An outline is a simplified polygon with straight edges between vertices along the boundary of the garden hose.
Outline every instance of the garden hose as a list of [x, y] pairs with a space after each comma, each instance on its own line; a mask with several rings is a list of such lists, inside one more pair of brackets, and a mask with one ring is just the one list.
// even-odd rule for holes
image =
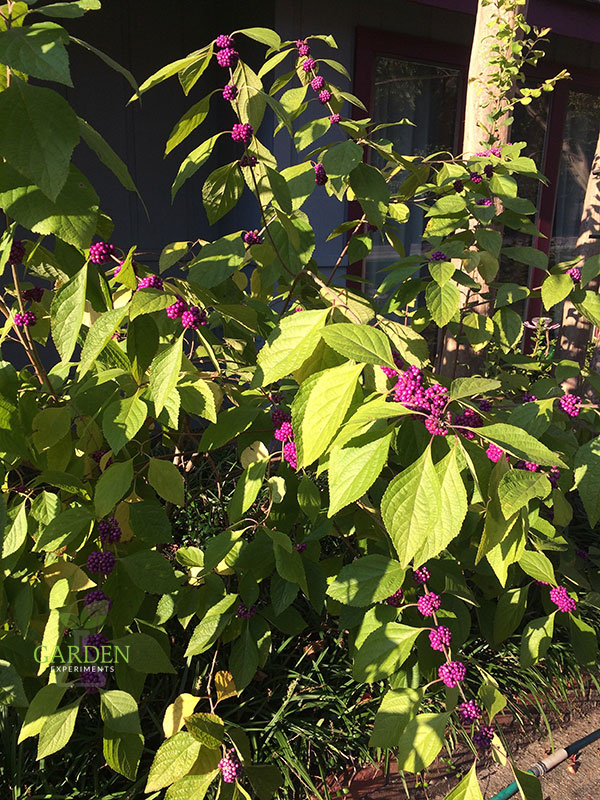
[[[556, 751], [546, 758], [538, 762], [527, 771], [537, 777], [541, 777], [548, 772], [564, 761], [569, 757], [600, 738], [600, 729], [598, 729], [567, 746]], [[516, 780], [495, 795], [489, 800], [505, 800], [514, 796], [518, 791], [518, 786]]]

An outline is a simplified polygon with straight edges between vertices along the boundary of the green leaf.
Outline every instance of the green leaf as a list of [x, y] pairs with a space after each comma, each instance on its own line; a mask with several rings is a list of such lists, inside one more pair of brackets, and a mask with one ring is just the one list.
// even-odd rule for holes
[[548, 256], [542, 251], [536, 248], [527, 246], [518, 246], [514, 247], [503, 247], [502, 254], [516, 261], [542, 270], [546, 270], [548, 265]]
[[71, 35], [70, 40], [75, 43], [94, 54], [110, 67], [124, 77], [137, 93], [138, 86], [137, 82], [131, 72], [123, 67], [117, 62], [105, 53], [86, 42]]
[[128, 310], [127, 305], [104, 312], [97, 318], [88, 332], [82, 350], [78, 367], [78, 373], [81, 379], [89, 369], [94, 365], [100, 354], [112, 339], [112, 335], [120, 326]]
[[127, 329], [127, 338], [126, 342], [127, 354], [130, 360], [132, 372], [138, 384], [144, 382], [147, 369], [155, 355], [159, 345], [159, 332], [156, 324], [150, 316], [145, 315], [137, 317], [129, 322]]
[[198, 775], [187, 775], [181, 778], [169, 787], [165, 795], [165, 800], [203, 800], [210, 785], [221, 772], [217, 769], [206, 774]]
[[44, 195], [40, 189], [6, 163], [0, 163], [0, 205], [6, 213], [21, 225], [36, 233], [47, 235], [53, 234], [64, 241], [80, 248], [88, 247], [97, 228], [98, 216], [98, 198], [88, 180], [72, 164], [64, 187], [54, 203]]
[[437, 525], [426, 539], [413, 557], [416, 565], [423, 563], [439, 554], [459, 535], [468, 510], [467, 493], [462, 479], [457, 456], [458, 450], [455, 446], [450, 453], [435, 466], [440, 484], [441, 514]]
[[215, 714], [207, 713], [197, 713], [185, 718], [185, 724], [192, 737], [210, 749], [219, 749], [224, 739], [224, 724], [222, 719]]
[[590, 257], [585, 260], [581, 269], [581, 278], [580, 285], [583, 287], [600, 273], [600, 253]]
[[500, 597], [495, 611], [493, 629], [493, 641], [496, 646], [503, 642], [517, 629], [521, 622], [526, 609], [529, 586], [524, 586], [511, 589], [503, 593]]
[[271, 800], [276, 791], [281, 787], [283, 780], [280, 770], [276, 765], [269, 764], [267, 765], [252, 765], [244, 766], [245, 775], [249, 778], [251, 784], [259, 800]]
[[231, 407], [218, 415], [217, 423], [208, 427], [204, 432], [200, 441], [199, 446], [200, 451], [204, 452], [221, 447], [246, 430], [251, 426], [258, 414], [258, 409], [248, 406]]
[[189, 250], [189, 243], [185, 241], [180, 242], [174, 242], [165, 246], [161, 252], [159, 259], [159, 272], [163, 273], [183, 258]]
[[129, 524], [134, 534], [140, 541], [147, 542], [153, 545], [166, 543], [172, 541], [170, 522], [162, 505], [152, 502], [143, 501], [130, 504], [129, 513]]
[[36, 414], [33, 420], [32, 429], [32, 439], [35, 447], [40, 453], [56, 444], [71, 431], [71, 410], [64, 406], [54, 408], [46, 408]]
[[472, 312], [466, 315], [463, 320], [463, 324], [468, 341], [476, 352], [480, 350], [490, 342], [493, 336], [494, 330], [494, 325], [491, 319], [486, 316]]
[[535, 462], [544, 466], [567, 466], [558, 456], [535, 438], [520, 428], [503, 423], [496, 423], [479, 428], [476, 432], [482, 438], [493, 442], [503, 449], [520, 459]]
[[58, 2], [43, 6], [35, 9], [36, 13], [40, 13], [46, 16], [54, 18], [77, 18], [82, 16], [90, 10], [101, 10], [101, 0], [71, 0], [71, 2]]
[[252, 632], [253, 619], [250, 623], [243, 624], [241, 635], [237, 638], [232, 647], [229, 662], [229, 668], [233, 676], [236, 689], [240, 692], [249, 685], [256, 673], [259, 663], [259, 651], [256, 639]]
[[102, 422], [103, 433], [115, 456], [130, 441], [134, 438], [146, 420], [148, 411], [146, 405], [140, 398], [138, 393], [130, 397], [119, 400], [109, 405], [103, 415]]
[[238, 480], [235, 490], [228, 504], [228, 514], [231, 525], [240, 520], [245, 512], [250, 508], [255, 501], [262, 486], [267, 467], [269, 462], [268, 459], [262, 459], [248, 465]]
[[446, 726], [450, 718], [450, 713], [427, 713], [417, 715], [415, 719], [409, 721], [400, 738], [398, 745], [398, 768], [412, 773], [416, 773], [427, 768], [435, 759], [443, 746]]
[[362, 607], [384, 600], [400, 588], [404, 579], [405, 571], [398, 562], [381, 555], [374, 554], [359, 558], [344, 567], [327, 589], [327, 594], [335, 600], [346, 605]]
[[476, 762], [474, 762], [471, 767], [468, 773], [458, 785], [446, 796], [445, 800], [484, 800], [477, 778], [476, 771]]
[[507, 701], [494, 684], [490, 682], [486, 682], [481, 685], [479, 689], [478, 694], [481, 699], [482, 703], [488, 714], [490, 721], [507, 706]]
[[46, 526], [37, 540], [34, 548], [35, 552], [45, 551], [50, 552], [58, 549], [81, 534], [84, 530], [89, 529], [93, 516], [91, 509], [87, 507], [72, 506], [61, 513]]
[[148, 472], [148, 480], [150, 484], [160, 496], [165, 500], [179, 506], [183, 506], [185, 502], [185, 482], [179, 470], [172, 462], [167, 459], [150, 458]]
[[175, 196], [184, 183], [197, 172], [208, 159], [212, 153], [218, 138], [224, 133], [220, 133], [211, 137], [189, 153], [187, 157], [183, 160], [180, 166], [176, 177], [171, 189], [171, 199], [174, 200]]
[[233, 606], [238, 600], [237, 595], [233, 594], [229, 594], [210, 607], [193, 632], [193, 633], [185, 653], [185, 657], [201, 654], [211, 647], [229, 621], [233, 612]]
[[491, 253], [495, 258], [499, 258], [502, 242], [502, 236], [500, 232], [487, 228], [482, 227], [476, 229], [476, 240], [478, 245], [483, 249]]
[[144, 549], [121, 558], [119, 563], [127, 573], [132, 583], [146, 593], [157, 594], [167, 594], [177, 590], [179, 583], [175, 577], [170, 563], [159, 552]]
[[198, 61], [202, 60], [210, 49], [211, 44], [201, 49], [194, 51], [183, 58], [170, 63], [162, 67], [143, 82], [140, 86], [138, 91], [130, 98], [129, 102], [138, 100], [142, 94], [160, 83], [181, 72]]
[[122, 499], [129, 490], [133, 479], [133, 459], [114, 463], [107, 468], [100, 477], [96, 485], [94, 500], [96, 515], [100, 518], [108, 515], [114, 508], [118, 501]]
[[518, 770], [514, 764], [511, 764], [522, 800], [543, 800], [543, 796], [541, 784], [539, 778], [529, 773]]
[[355, 361], [378, 365], [386, 365], [395, 369], [395, 364], [393, 360], [389, 341], [386, 335], [377, 329], [370, 326], [347, 323], [338, 323], [333, 325], [328, 325], [322, 332], [322, 337], [329, 346], [344, 356]]
[[322, 162], [328, 177], [347, 176], [363, 159], [363, 151], [362, 147], [352, 140], [349, 139], [344, 142], [335, 145], [327, 150], [323, 155]]
[[217, 420], [215, 401], [215, 397], [208, 383], [200, 378], [190, 381], [186, 381], [178, 385], [178, 390], [180, 395], [183, 408], [190, 414], [202, 417], [213, 423]]
[[[20, 505], [12, 523], [6, 534], [2, 531], [3, 537], [1, 554], [3, 560], [8, 558], [15, 553], [19, 551], [25, 542], [27, 537], [27, 515], [26, 502], [20, 503]], [[6, 520], [6, 512], [4, 508], [4, 520]]]
[[170, 134], [165, 149], [165, 155], [168, 154], [177, 146], [202, 123], [208, 114], [210, 107], [210, 101], [214, 93], [219, 90], [214, 90], [190, 108], [184, 114], [175, 125]]
[[377, 479], [387, 460], [392, 433], [367, 435], [350, 440], [344, 447], [333, 447], [330, 454], [328, 472], [329, 494], [329, 504], [328, 517], [332, 517], [341, 509], [363, 496]]
[[199, 755], [202, 745], [187, 732], [181, 731], [161, 744], [153, 760], [145, 789], [146, 793], [159, 790], [171, 784], [188, 773]]
[[404, 689], [391, 689], [386, 692], [375, 717], [373, 728], [369, 742], [369, 747], [396, 748], [401, 735], [408, 722], [415, 717], [422, 700], [422, 693], [414, 689], [408, 688]]
[[565, 273], [561, 274], [552, 274], [547, 276], [542, 285], [541, 294], [544, 307], [548, 310], [565, 299], [571, 292], [574, 288], [574, 284], [570, 275]]
[[66, 101], [56, 91], [31, 85], [13, 76], [10, 87], [0, 93], [0, 117], [3, 122], [0, 128], [0, 151], [8, 164], [31, 181], [52, 201], [56, 201], [67, 180], [72, 152], [79, 139], [79, 128], [76, 116]]
[[299, 483], [297, 494], [298, 505], [305, 515], [314, 523], [318, 517], [321, 511], [321, 492], [314, 482], [305, 474]]
[[335, 435], [345, 416], [352, 400], [363, 365], [349, 362], [338, 367], [334, 367], [311, 376], [303, 383], [292, 404], [292, 419], [295, 435], [299, 467], [311, 465], [325, 451]]
[[407, 567], [413, 557], [424, 545], [428, 537], [434, 534], [441, 520], [442, 504], [440, 479], [431, 458], [430, 447], [420, 458], [394, 478], [388, 487], [381, 501], [381, 511], [383, 520], [397, 552], [402, 566]]
[[597, 327], [600, 325], [600, 297], [596, 291], [584, 291], [584, 300], [573, 301], [576, 308], [581, 314], [589, 320]]
[[214, 170], [206, 179], [202, 188], [202, 196], [209, 223], [214, 224], [226, 214], [236, 205], [242, 194], [245, 183], [237, 160]]
[[[302, 558], [296, 550], [291, 548], [285, 547], [276, 540], [273, 535], [279, 532], [273, 531], [266, 531], [273, 539], [273, 549], [277, 573], [285, 580], [299, 585], [307, 597], [309, 594], [305, 570]], [[281, 538], [286, 534], [280, 534]]]
[[157, 355], [150, 366], [150, 377], [148, 394], [154, 405], [156, 415], [158, 416], [173, 393], [176, 387], [182, 366], [183, 348], [183, 334], [181, 334], [175, 342]]
[[141, 733], [141, 729], [138, 710], [138, 706], [134, 698], [127, 692], [120, 690], [101, 691], [101, 716], [106, 726], [110, 727], [115, 733], [130, 733], [132, 734]]
[[67, 689], [66, 684], [49, 684], [40, 688], [29, 705], [19, 735], [18, 744], [33, 736], [37, 736], [41, 731], [47, 719], [56, 709]]
[[505, 518], [509, 518], [519, 510], [528, 505], [529, 501], [535, 497], [544, 498], [550, 493], [551, 485], [545, 473], [532, 473], [521, 470], [512, 469], [502, 476], [498, 489], [498, 496], [502, 512]]
[[127, 665], [138, 672], [149, 674], [167, 673], [175, 675], [175, 671], [163, 647], [152, 636], [142, 633], [132, 633], [112, 641], [113, 647], [119, 647], [123, 652], [128, 653]]
[[241, 123], [250, 123], [257, 133], [263, 119], [266, 106], [266, 101], [261, 80], [245, 61], [240, 60], [234, 70], [232, 83], [238, 88], [238, 96], [236, 102]]
[[78, 117], [79, 129], [82, 138], [90, 148], [95, 152], [99, 159], [115, 176], [124, 188], [135, 193], [141, 198], [140, 194], [125, 163], [99, 133], [87, 122], [83, 119]]
[[0, 705], [5, 705], [26, 708], [29, 703], [23, 687], [22, 679], [19, 675], [15, 666], [6, 660], [0, 659]]
[[50, 22], [42, 22], [23, 27], [12, 27], [0, 33], [0, 63], [34, 78], [62, 83], [72, 87], [68, 55], [64, 45], [69, 41], [68, 33], [60, 26]]
[[187, 96], [193, 87], [211, 63], [214, 52], [214, 47], [212, 43], [207, 50], [205, 47], [202, 52], [206, 51], [202, 57], [186, 67], [178, 73], [178, 79], [185, 95]]
[[460, 304], [460, 292], [457, 285], [452, 282], [447, 282], [441, 286], [434, 281], [428, 284], [426, 291], [426, 304], [432, 318], [439, 328], [448, 324], [459, 310]]
[[114, 770], [130, 780], [135, 780], [144, 747], [144, 738], [141, 733], [117, 733], [111, 728], [105, 725], [103, 733], [103, 754], [107, 764]]
[[253, 27], [238, 30], [233, 33], [236, 34], [240, 33], [254, 40], [266, 45], [273, 50], [278, 50], [281, 46], [281, 40], [278, 34], [271, 29], [259, 27]]
[[390, 676], [401, 666], [408, 657], [418, 636], [422, 633], [423, 629], [411, 627], [393, 622], [382, 624], [366, 637], [358, 649], [353, 661], [353, 676], [356, 680], [371, 683], [381, 680]]
[[56, 292], [51, 307], [51, 328], [53, 340], [62, 360], [67, 363], [74, 352], [82, 323], [85, 307], [87, 280], [87, 274], [88, 270], [86, 265], [72, 278]]
[[575, 484], [584, 506], [591, 527], [594, 528], [600, 519], [600, 493], [598, 489], [600, 481], [600, 435], [583, 445], [576, 451], [574, 467]]
[[492, 379], [482, 378], [477, 376], [473, 377], [459, 378], [452, 381], [450, 388], [449, 396], [450, 400], [455, 400], [495, 391], [501, 386], [500, 381]]
[[204, 245], [199, 254], [189, 265], [189, 276], [190, 280], [206, 288], [211, 288], [221, 283], [232, 275], [243, 265], [245, 252], [243, 241], [237, 232], [223, 237], [211, 243]]
[[[318, 119], [309, 121], [296, 131], [294, 135], [294, 143], [297, 151], [300, 152], [305, 149], [326, 133], [332, 125], [328, 117]], [[313, 174], [313, 182], [314, 180], [314, 172]]]
[[302, 364], [313, 352], [318, 342], [329, 311], [328, 309], [317, 309], [287, 315], [280, 320], [279, 326], [272, 331], [263, 347], [258, 354], [257, 369], [253, 382], [253, 386], [263, 386], [276, 381], [299, 368]]
[[73, 733], [76, 721], [81, 697], [75, 702], [48, 715], [40, 732], [37, 753], [37, 761], [59, 751], [69, 742]]
[[598, 644], [595, 629], [575, 615], [571, 614], [569, 616], [570, 639], [578, 662], [583, 666], [592, 667], [596, 662], [598, 651]]
[[518, 563], [524, 572], [536, 580], [545, 582], [554, 585], [557, 583], [552, 563], [543, 553], [532, 550], [525, 550], [520, 557]]
[[548, 616], [535, 619], [527, 625], [522, 634], [520, 654], [520, 663], [522, 667], [526, 669], [530, 667], [545, 655], [551, 643], [554, 629], [555, 612]]

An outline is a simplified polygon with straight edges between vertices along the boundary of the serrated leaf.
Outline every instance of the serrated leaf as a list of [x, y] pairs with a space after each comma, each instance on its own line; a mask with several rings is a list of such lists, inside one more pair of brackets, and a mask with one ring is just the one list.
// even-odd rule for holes
[[79, 378], [83, 377], [96, 361], [99, 355], [111, 340], [113, 334], [120, 326], [128, 311], [128, 305], [127, 305], [104, 312], [97, 318], [88, 332], [82, 350], [78, 367]]
[[13, 76], [10, 87], [0, 93], [0, 117], [2, 121], [0, 128], [0, 150], [7, 163], [31, 181], [52, 201], [56, 201], [67, 180], [72, 152], [79, 140], [79, 128], [76, 115], [65, 100], [55, 91], [26, 83]]
[[521, 640], [520, 659], [520, 663], [523, 668], [529, 668], [541, 658], [545, 655], [551, 643], [554, 629], [555, 612], [551, 615], [535, 619], [527, 625], [523, 632]]
[[[182, 693], [167, 708], [164, 715], [162, 724], [165, 737], [169, 738], [183, 728], [186, 717], [191, 715], [200, 701], [200, 697], [195, 696], [188, 693]], [[217, 676], [215, 674], [215, 682]]]
[[94, 502], [96, 513], [99, 518], [106, 516], [113, 510], [115, 506], [129, 490], [133, 479], [133, 460], [112, 463], [101, 475], [96, 485], [94, 497]]
[[430, 447], [421, 457], [392, 480], [381, 501], [381, 511], [383, 520], [397, 552], [402, 566], [407, 567], [413, 557], [424, 545], [428, 537], [434, 533], [441, 519], [442, 508], [440, 479], [431, 458]]
[[62, 26], [49, 22], [41, 22], [22, 27], [15, 26], [0, 32], [0, 63], [6, 66], [35, 78], [58, 82], [73, 87], [70, 73], [68, 55], [64, 45], [68, 42], [68, 35]]
[[216, 169], [206, 178], [202, 188], [203, 203], [210, 225], [214, 224], [232, 209], [236, 205], [242, 194], [245, 184], [238, 162], [238, 160]]
[[292, 404], [292, 416], [299, 467], [307, 466], [317, 459], [325, 451], [335, 435], [346, 414], [355, 391], [359, 377], [363, 368], [363, 364], [348, 363], [321, 372], [308, 378], [302, 385]]
[[443, 746], [445, 735], [445, 730], [450, 718], [450, 713], [426, 713], [417, 715], [414, 719], [408, 722], [400, 738], [398, 745], [398, 763], [399, 769], [415, 773], [427, 768], [437, 756]]
[[556, 579], [552, 563], [547, 556], [540, 552], [532, 550], [525, 550], [519, 559], [519, 565], [525, 573], [536, 580], [545, 582], [556, 586]]
[[69, 2], [60, 2], [54, 3], [37, 8], [36, 12], [52, 18], [77, 18], [82, 16], [88, 11], [101, 9], [101, 4], [100, 0], [72, 0]]
[[193, 737], [203, 745], [211, 749], [216, 749], [220, 747], [223, 741], [225, 732], [223, 720], [217, 715], [210, 713], [197, 713], [186, 717], [185, 724], [188, 730]]
[[131, 397], [119, 400], [109, 405], [102, 417], [102, 427], [104, 435], [114, 454], [117, 455], [126, 444], [133, 439], [145, 421], [148, 413], [146, 405], [140, 398], [138, 393]]
[[182, 259], [189, 249], [189, 243], [185, 241], [180, 242], [174, 242], [165, 246], [161, 252], [159, 259], [159, 272], [164, 272]]
[[261, 459], [248, 465], [238, 480], [237, 484], [228, 506], [228, 514], [230, 523], [232, 524], [240, 520], [245, 512], [248, 510], [255, 501], [262, 486], [267, 467], [269, 462], [268, 459]]
[[87, 264], [72, 278], [56, 292], [51, 308], [51, 325], [52, 337], [62, 360], [68, 363], [73, 353], [76, 345], [83, 319], [85, 307], [87, 280]]
[[210, 101], [214, 93], [219, 90], [214, 90], [186, 111], [173, 128], [166, 143], [165, 152], [166, 156], [202, 123], [208, 114], [210, 107]]
[[152, 763], [145, 789], [146, 793], [159, 790], [173, 783], [187, 774], [192, 767], [201, 750], [202, 745], [187, 732], [182, 731], [177, 733], [171, 738], [162, 743], [157, 752]]
[[384, 600], [400, 588], [404, 579], [405, 571], [398, 562], [381, 555], [374, 554], [359, 558], [344, 567], [327, 589], [327, 595], [341, 603], [351, 606], [362, 607]]
[[321, 336], [321, 330], [329, 313], [328, 309], [319, 309], [294, 313], [282, 318], [278, 326], [269, 336], [265, 344], [258, 354], [257, 369], [253, 382], [254, 386], [265, 385], [276, 381], [300, 367], [305, 360], [312, 354]]
[[457, 285], [452, 282], [446, 282], [441, 286], [434, 281], [428, 284], [425, 295], [426, 299], [426, 304], [432, 318], [439, 327], [447, 325], [458, 311], [460, 306], [460, 292]]
[[446, 796], [445, 800], [483, 800], [483, 796], [480, 789], [476, 774], [476, 764], [474, 761], [469, 772], [453, 790]]
[[373, 728], [369, 742], [369, 747], [395, 748], [407, 723], [416, 716], [419, 707], [422, 700], [422, 693], [414, 689], [391, 689], [387, 691], [383, 698], [375, 717]]
[[220, 634], [223, 629], [228, 622], [233, 612], [233, 606], [237, 601], [237, 595], [233, 594], [229, 594], [210, 607], [193, 632], [185, 654], [186, 658], [193, 655], [198, 655], [208, 649]]
[[339, 323], [326, 326], [322, 332], [322, 337], [327, 344], [342, 355], [355, 361], [378, 365], [386, 365], [395, 369], [395, 364], [393, 360], [389, 341], [385, 334], [377, 329], [370, 326], [347, 323]]
[[176, 505], [183, 506], [185, 502], [185, 482], [178, 468], [169, 459], [150, 458], [148, 472], [148, 480], [150, 484], [160, 496], [165, 500]]
[[46, 720], [56, 709], [66, 691], [67, 687], [65, 684], [49, 684], [40, 688], [29, 705], [19, 735], [18, 744], [33, 736], [37, 736], [41, 732]]
[[[341, 509], [363, 496], [377, 479], [387, 460], [392, 434], [359, 437], [351, 440], [343, 447], [334, 447], [330, 453], [328, 473], [329, 493], [329, 504], [328, 517], [331, 517]], [[392, 413], [388, 409], [382, 409], [383, 412]], [[348, 422], [352, 423], [353, 419]]]
[[535, 497], [544, 498], [550, 493], [551, 485], [545, 473], [532, 473], [527, 471], [513, 469], [503, 475], [498, 486], [498, 496], [502, 512], [505, 518], [509, 518], [519, 510], [528, 505], [529, 501]]
[[423, 631], [419, 628], [414, 628], [394, 622], [382, 624], [369, 634], [359, 647], [354, 657], [353, 666], [353, 676], [355, 680], [370, 683], [381, 680], [390, 676], [401, 666], [408, 657], [417, 638]]
[[574, 284], [570, 275], [564, 273], [562, 274], [552, 274], [547, 276], [542, 284], [541, 293], [543, 304], [547, 311], [555, 305], [563, 301], [574, 289]]
[[81, 697], [78, 700], [71, 704], [54, 712], [47, 717], [40, 733], [36, 758], [39, 760], [59, 751], [68, 743], [73, 733], [80, 703]]
[[575, 484], [584, 506], [591, 527], [594, 528], [600, 519], [600, 493], [598, 489], [600, 482], [600, 436], [591, 440], [579, 448], [575, 456], [574, 472], [575, 478]]
[[503, 449], [520, 459], [535, 462], [544, 466], [568, 466], [557, 455], [535, 438], [520, 428], [503, 423], [496, 423], [481, 428], [476, 431], [482, 438], [493, 442]]
[[106, 726], [110, 727], [115, 733], [141, 733], [141, 729], [138, 710], [138, 705], [134, 698], [127, 692], [120, 690], [110, 690], [101, 692], [101, 716]]
[[169, 787], [165, 795], [165, 800], [203, 800], [209, 787], [220, 773], [218, 769], [214, 769], [207, 773], [200, 775], [187, 775], [176, 781], [173, 785]]
[[223, 133], [219, 133], [211, 137], [204, 142], [188, 154], [181, 164], [171, 189], [171, 200], [173, 201], [177, 193], [186, 181], [195, 174], [208, 159], [214, 149], [216, 142]]
[[141, 196], [125, 163], [110, 145], [106, 141], [88, 122], [81, 118], [78, 118], [79, 129], [82, 138], [90, 148], [95, 152], [99, 159], [113, 174], [119, 181], [123, 187], [130, 191], [135, 192], [141, 200]]
[[474, 375], [474, 377], [458, 378], [452, 381], [449, 393], [449, 399], [455, 400], [495, 391], [496, 389], [500, 388], [501, 384], [498, 380], [483, 378]]
[[175, 342], [157, 355], [150, 366], [150, 378], [148, 394], [154, 405], [157, 417], [175, 390], [181, 369], [183, 353], [183, 334], [181, 334]]
[[511, 764], [522, 800], [543, 800], [543, 796], [541, 784], [539, 778], [530, 773], [524, 772], [519, 770], [512, 764]]

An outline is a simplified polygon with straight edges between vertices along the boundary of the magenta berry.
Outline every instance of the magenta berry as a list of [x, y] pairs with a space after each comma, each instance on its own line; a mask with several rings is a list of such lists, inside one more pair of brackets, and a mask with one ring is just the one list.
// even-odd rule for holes
[[241, 777], [243, 769], [238, 757], [235, 751], [231, 750], [228, 754], [221, 759], [218, 766], [221, 772], [222, 778], [225, 783], [234, 783], [237, 779]]
[[112, 599], [105, 594], [102, 590], [97, 589], [89, 592], [85, 595], [84, 601], [84, 605], [91, 616], [103, 615], [106, 616], [112, 607]]
[[44, 291], [44, 287], [36, 286], [30, 289], [26, 289], [22, 290], [21, 294], [23, 299], [27, 302], [40, 302], [43, 297]]
[[302, 542], [295, 545], [295, 548], [298, 553], [302, 553], [306, 550], [307, 546], [306, 542]]
[[385, 599], [385, 603], [393, 607], [399, 608], [404, 602], [404, 597], [403, 592], [401, 588], [398, 588], [393, 594], [389, 596]]
[[328, 103], [331, 99], [331, 93], [328, 89], [324, 89], [319, 93], [318, 97], [320, 103], [324, 105]]
[[476, 205], [481, 206], [488, 207], [493, 205], [493, 203], [492, 199], [488, 198], [480, 198], [476, 200]]
[[446, 254], [442, 251], [437, 250], [431, 253], [429, 257], [429, 262], [444, 261], [448, 260], [447, 259]]
[[143, 278], [139, 280], [137, 288], [138, 290], [146, 288], [153, 288], [159, 290], [163, 290], [163, 282], [161, 277], [156, 275], [151, 275]]
[[217, 62], [221, 67], [226, 68], [235, 67], [239, 59], [239, 53], [234, 48], [228, 47], [220, 50], [216, 53]]
[[245, 244], [249, 246], [263, 243], [263, 239], [258, 229], [253, 230], [245, 232], [243, 235], [243, 240]]
[[464, 189], [464, 182], [459, 179], [458, 179], [453, 182], [453, 186], [454, 190], [458, 193], [462, 192]]
[[297, 453], [296, 446], [294, 442], [287, 442], [283, 448], [283, 456], [284, 460], [288, 463], [293, 470], [297, 470]]
[[482, 717], [482, 712], [478, 704], [474, 700], [469, 700], [458, 705], [457, 712], [463, 722], [470, 723], [480, 720]]
[[237, 123], [233, 125], [231, 136], [234, 141], [242, 142], [247, 145], [251, 142], [253, 135], [253, 126], [249, 123]]
[[310, 56], [311, 50], [310, 46], [305, 42], [303, 42], [298, 48], [298, 55], [301, 57], [306, 57]]
[[247, 619], [254, 617], [257, 612], [257, 608], [254, 604], [249, 607], [242, 603], [238, 605], [236, 615], [238, 618]]
[[302, 68], [304, 72], [308, 73], [314, 70], [316, 66], [316, 62], [313, 58], [307, 57], [302, 64]]
[[186, 311], [181, 314], [181, 321], [184, 328], [191, 328], [195, 330], [204, 325], [206, 325], [206, 311], [196, 306], [192, 306]]
[[104, 542], [109, 543], [114, 543], [120, 540], [122, 533], [118, 521], [113, 517], [111, 517], [98, 523], [98, 528], [100, 539]]
[[103, 633], [97, 632], [98, 633], [91, 634], [87, 636], [82, 639], [82, 647], [92, 647], [99, 648], [105, 646], [110, 643], [108, 639]]
[[448, 688], [454, 688], [465, 679], [466, 673], [465, 665], [461, 662], [455, 661], [451, 661], [441, 665], [438, 670], [438, 676]]
[[88, 570], [93, 573], [99, 573], [107, 575], [113, 571], [116, 563], [116, 558], [112, 552], [108, 551], [94, 551], [88, 556], [87, 565]]
[[271, 417], [272, 421], [276, 428], [280, 428], [283, 423], [289, 423], [291, 419], [290, 413], [280, 408], [274, 408], [271, 412]]
[[470, 175], [470, 179], [473, 183], [477, 184], [482, 182], [482, 177], [479, 173], [475, 172], [471, 172]]
[[448, 423], [437, 414], [432, 414], [425, 419], [425, 427], [430, 434], [436, 436], [447, 436], [449, 432]]
[[431, 578], [430, 573], [427, 567], [423, 566], [414, 570], [413, 575], [413, 580], [417, 585], [421, 585], [427, 582]]
[[183, 299], [179, 297], [176, 302], [166, 308], [166, 312], [168, 317], [173, 320], [181, 318], [184, 313], [188, 310], [188, 305]]
[[496, 463], [503, 457], [504, 451], [499, 447], [491, 442], [488, 447], [486, 451], [486, 455], [492, 462]]
[[322, 163], [317, 163], [314, 165], [315, 177], [315, 183], [320, 186], [327, 184], [328, 178], [325, 169]]
[[105, 687], [107, 680], [107, 674], [102, 670], [90, 667], [85, 667], [82, 672], [80, 679], [81, 686], [86, 689], [86, 693], [98, 693], [99, 690]]
[[244, 154], [239, 162], [240, 167], [248, 167], [253, 168], [258, 162], [257, 156], [252, 155]]
[[225, 100], [229, 101], [233, 101], [237, 98], [238, 94], [238, 90], [236, 86], [231, 84], [226, 84], [222, 92], [222, 95]]
[[567, 269], [567, 274], [571, 277], [574, 283], [576, 283], [580, 282], [581, 278], [581, 269], [577, 267], [574, 267], [568, 270]]
[[536, 396], [530, 393], [526, 393], [522, 395], [521, 401], [522, 403], [533, 402], [537, 400]]
[[550, 590], [550, 600], [557, 606], [559, 611], [563, 613], [570, 613], [575, 611], [577, 607], [577, 604], [575, 600], [569, 596], [566, 588], [561, 585]]
[[333, 113], [329, 118], [330, 123], [333, 124], [337, 124], [339, 123], [341, 119], [341, 115], [338, 113]]
[[419, 612], [426, 617], [430, 617], [441, 607], [441, 600], [440, 596], [434, 593], [428, 593], [418, 598], [417, 605]]
[[215, 40], [215, 44], [216, 48], [220, 49], [233, 48], [235, 45], [234, 38], [228, 35], [222, 34], [217, 36]]
[[494, 735], [494, 728], [489, 725], [483, 725], [473, 737], [473, 741], [477, 748], [482, 750], [486, 750], [490, 748]]
[[487, 163], [484, 167], [484, 173], [486, 178], [491, 179], [494, 174], [494, 169], [492, 165]]
[[490, 412], [492, 408], [492, 402], [488, 399], [484, 398], [479, 401], [479, 407], [481, 411], [486, 412]]
[[558, 482], [560, 478], [560, 469], [554, 465], [547, 474], [547, 477], [551, 484], [554, 489], [558, 488]]
[[446, 626], [440, 625], [429, 632], [430, 645], [433, 650], [443, 652], [445, 648], [450, 646], [452, 638], [451, 632]]
[[294, 432], [292, 426], [289, 422], [283, 422], [280, 427], [275, 430], [274, 434], [274, 438], [279, 441], [284, 442], [294, 439]]
[[324, 78], [320, 75], [317, 75], [311, 80], [310, 85], [313, 91], [318, 92], [324, 88], [325, 84]]
[[18, 240], [13, 240], [7, 262], [11, 265], [17, 265], [22, 263], [25, 256], [25, 247], [22, 241]]
[[94, 263], [100, 264], [108, 262], [115, 251], [114, 245], [103, 241], [90, 245], [89, 255], [89, 259]]
[[564, 411], [569, 417], [574, 418], [578, 416], [580, 412], [581, 400], [578, 396], [568, 393], [559, 398], [559, 405], [562, 411]]
[[31, 327], [35, 325], [37, 321], [37, 317], [34, 313], [30, 311], [23, 312], [25, 313], [16, 312], [14, 316], [14, 320], [16, 325], [20, 328], [24, 328]]
[[515, 465], [515, 469], [526, 470], [533, 472], [537, 472], [540, 470], [540, 466], [534, 462], [530, 462], [522, 460], [519, 460]]

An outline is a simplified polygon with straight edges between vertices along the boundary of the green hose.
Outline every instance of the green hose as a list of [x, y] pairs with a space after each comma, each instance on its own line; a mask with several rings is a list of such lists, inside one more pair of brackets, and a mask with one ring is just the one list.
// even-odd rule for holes
[[[560, 749], [545, 759], [536, 763], [528, 772], [539, 778], [567, 759], [571, 755], [578, 752], [587, 746], [600, 738], [600, 729], [597, 730], [576, 741], [564, 748]], [[506, 800], [514, 796], [519, 790], [516, 780], [495, 795], [489, 800]]]

